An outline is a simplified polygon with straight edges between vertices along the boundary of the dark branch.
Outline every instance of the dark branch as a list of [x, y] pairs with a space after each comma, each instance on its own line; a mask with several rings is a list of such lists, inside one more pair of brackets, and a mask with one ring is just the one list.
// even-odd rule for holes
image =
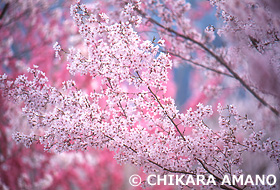
[[8, 3], [5, 4], [0, 16], [0, 19], [2, 19], [4, 15], [7, 11], [10, 4]]
[[147, 15], [139, 10], [137, 10], [139, 14], [146, 18], [152, 23], [169, 32], [174, 34], [178, 37], [180, 37], [184, 39], [192, 42], [204, 50], [214, 58], [215, 58], [217, 62], [218, 62], [228, 70], [235, 79], [239, 81], [242, 86], [246, 89], [260, 102], [265, 106], [269, 108], [275, 115], [279, 116], [279, 111], [275, 108], [272, 106], [262, 98], [245, 82], [229, 65], [221, 56], [217, 55], [210, 49], [202, 43], [194, 39], [175, 31], [172, 28], [166, 27], [161, 24], [152, 18], [148, 17], [147, 16]]

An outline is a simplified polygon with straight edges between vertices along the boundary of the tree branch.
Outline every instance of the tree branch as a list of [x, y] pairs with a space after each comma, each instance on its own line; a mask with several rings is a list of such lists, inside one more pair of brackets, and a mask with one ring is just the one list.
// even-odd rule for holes
[[136, 11], [141, 15], [146, 18], [152, 23], [169, 32], [175, 34], [175, 35], [184, 39], [192, 42], [197, 45], [202, 49], [204, 50], [214, 58], [215, 58], [217, 62], [218, 62], [228, 70], [236, 80], [238, 80], [242, 86], [246, 89], [260, 102], [265, 106], [269, 108], [275, 115], [279, 116], [279, 111], [275, 108], [272, 106], [256, 93], [232, 68], [230, 68], [228, 64], [221, 56], [217, 55], [210, 49], [202, 43], [194, 39], [175, 31], [172, 28], [166, 27], [161, 24], [152, 18], [148, 17], [147, 16], [146, 14], [139, 10]]
[[2, 19], [4, 15], [7, 11], [10, 4], [11, 3], [6, 3], [4, 6], [4, 7], [0, 15], [0, 19]]

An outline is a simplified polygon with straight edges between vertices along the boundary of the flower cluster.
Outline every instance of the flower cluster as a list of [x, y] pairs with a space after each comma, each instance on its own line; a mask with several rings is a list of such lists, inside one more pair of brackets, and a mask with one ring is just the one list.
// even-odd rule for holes
[[[1, 81], [8, 79], [14, 79], [20, 75], [18, 79], [6, 84], [1, 83], [1, 89], [8, 87], [14, 88], [13, 94], [4, 94], [10, 97], [17, 97], [17, 104], [6, 101], [8, 99], [2, 97], [4, 91], [0, 90], [0, 162], [0, 189], [72, 189], [74, 186], [83, 189], [101, 189], [105, 183], [107, 188], [120, 188], [123, 184], [122, 176], [123, 174], [122, 166], [119, 166], [113, 158], [113, 153], [108, 151], [90, 150], [86, 152], [69, 152], [62, 154], [57, 154], [44, 151], [43, 146], [38, 144], [32, 144], [33, 140], [27, 145], [31, 148], [24, 147], [24, 144], [18, 144], [12, 138], [17, 136], [17, 130], [27, 135], [33, 130], [34, 137], [37, 133], [43, 134], [43, 130], [37, 129], [37, 123], [43, 118], [35, 117], [36, 111], [40, 112], [44, 111], [43, 103], [36, 101], [36, 93], [29, 98], [27, 92], [32, 88], [36, 91], [46, 83], [61, 87], [62, 81], [69, 79], [69, 73], [66, 69], [66, 60], [61, 56], [62, 60], [55, 59], [54, 52], [52, 47], [55, 42], [59, 40], [58, 50], [60, 56], [63, 51], [60, 47], [70, 46], [82, 44], [76, 27], [72, 27], [74, 22], [70, 16], [69, 11], [70, 5], [74, 1], [62, 1], [52, 0], [48, 1], [34, 0], [19, 1], [15, 0], [5, 0], [0, 2], [0, 58], [1, 62], [0, 73], [8, 73], [1, 76]], [[26, 77], [32, 77], [36, 78], [41, 77], [38, 80], [29, 82], [25, 89], [15, 89], [23, 87], [22, 82], [26, 81]], [[70, 78], [81, 82], [89, 79], [75, 76]], [[91, 89], [91, 85], [87, 84], [78, 86], [87, 90]], [[36, 65], [26, 73], [26, 68], [36, 64], [44, 73], [38, 70]], [[27, 106], [19, 102], [24, 102], [26, 98], [31, 100]], [[31, 110], [32, 106], [39, 106], [35, 112]], [[37, 94], [39, 96], [43, 96], [47, 99], [47, 94]], [[99, 182], [91, 183], [93, 178]], [[43, 77], [48, 75], [48, 81]], [[28, 120], [25, 115], [30, 115]], [[30, 139], [25, 138], [25, 143]], [[51, 106], [46, 109], [52, 109]], [[33, 119], [29, 118], [34, 115]], [[26, 75], [22, 75], [23, 71]], [[31, 130], [29, 126], [33, 126]]]
[[[255, 123], [246, 115], [240, 114], [235, 106], [229, 105], [224, 107], [219, 103], [217, 109], [218, 113], [214, 114], [212, 106], [198, 103], [195, 109], [190, 108], [181, 113], [177, 108], [174, 99], [166, 95], [168, 78], [168, 72], [172, 67], [172, 61], [169, 54], [163, 52], [161, 48], [168, 48], [165, 39], [173, 43], [170, 52], [183, 60], [188, 60], [194, 64], [198, 61], [211, 60], [208, 64], [196, 64], [219, 74], [232, 77], [239, 82], [264, 105], [277, 115], [278, 111], [260, 97], [244, 79], [238, 75], [227, 61], [227, 56], [219, 56], [217, 52], [225, 53], [224, 49], [215, 51], [207, 46], [213, 39], [205, 38], [195, 30], [188, 19], [184, 19], [184, 15], [190, 10], [190, 4], [186, 4], [182, 1], [173, 2], [166, 0], [163, 5], [159, 2], [153, 3], [150, 8], [156, 7], [164, 25], [151, 17], [147, 16], [148, 11], [144, 12], [140, 6], [146, 6], [147, 2], [142, 3], [138, 1], [125, 3], [124, 7], [119, 10], [122, 20], [117, 22], [106, 13], [102, 13], [97, 9], [90, 9], [79, 1], [71, 7], [71, 14], [80, 34], [83, 39], [86, 50], [78, 48], [63, 49], [69, 63], [67, 68], [73, 76], [78, 74], [90, 76], [92, 81], [100, 82], [99, 87], [89, 93], [78, 88], [75, 80], [67, 80], [62, 83], [62, 88], [51, 86], [45, 73], [39, 70], [37, 66], [28, 69], [29, 75], [20, 75], [14, 80], [10, 80], [5, 74], [0, 76], [0, 86], [4, 96], [22, 106], [22, 115], [27, 118], [31, 131], [17, 131], [12, 138], [28, 147], [33, 143], [38, 142], [44, 145], [44, 150], [48, 151], [61, 152], [85, 150], [92, 148], [102, 149], [106, 148], [115, 153], [115, 159], [121, 164], [132, 164], [142, 168], [145, 173], [170, 174], [183, 174], [195, 176], [201, 175], [213, 175], [217, 183], [217, 188], [232, 189], [242, 189], [247, 187], [240, 185], [222, 185], [223, 176], [240, 175], [245, 172], [242, 168], [244, 155], [258, 153], [267, 155], [280, 168], [279, 152], [279, 140], [265, 137], [265, 129], [258, 130]], [[161, 29], [162, 38], [157, 41], [146, 39], [136, 32], [136, 28], [141, 26], [142, 17]], [[222, 15], [227, 22], [234, 20], [232, 16], [224, 11]], [[56, 42], [54, 48], [57, 55], [63, 48]], [[172, 29], [173, 20], [177, 19], [178, 32]], [[221, 7], [225, 4], [219, 1], [211, 1]], [[209, 86], [209, 90], [216, 91], [221, 89]], [[193, 52], [197, 53], [196, 58], [192, 58]], [[188, 53], [189, 57], [182, 56], [182, 53]], [[224, 70], [214, 67], [220, 65]], [[183, 47], [182, 52], [177, 49]]]

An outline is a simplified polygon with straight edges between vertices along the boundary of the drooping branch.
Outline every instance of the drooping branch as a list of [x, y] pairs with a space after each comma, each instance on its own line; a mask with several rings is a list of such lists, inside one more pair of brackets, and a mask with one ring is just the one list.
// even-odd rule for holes
[[4, 6], [4, 7], [0, 15], [0, 20], [1, 20], [7, 11], [10, 4], [11, 3], [6, 3]]
[[182, 38], [195, 44], [198, 46], [210, 55], [219, 63], [224, 67], [225, 67], [228, 72], [237, 80], [238, 80], [241, 85], [248, 91], [262, 104], [270, 109], [275, 115], [279, 116], [279, 111], [271, 105], [258, 94], [237, 74], [229, 65], [223, 58], [223, 57], [218, 55], [210, 49], [204, 44], [190, 37], [180, 33], [172, 29], [173, 28], [166, 27], [154, 19], [150, 17], [149, 17], [143, 12], [137, 9], [136, 10], [137, 12], [144, 17], [150, 22], [163, 29], [171, 33], [176, 35], [178, 37]]

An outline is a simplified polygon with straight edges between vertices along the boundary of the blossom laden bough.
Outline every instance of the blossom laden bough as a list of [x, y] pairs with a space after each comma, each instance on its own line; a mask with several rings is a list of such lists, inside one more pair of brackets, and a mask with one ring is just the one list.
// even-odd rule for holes
[[[62, 83], [62, 88], [53, 87], [44, 73], [35, 66], [28, 69], [30, 76], [21, 75], [13, 81], [6, 75], [1, 75], [0, 82], [3, 95], [23, 106], [22, 111], [32, 129], [29, 134], [24, 131], [14, 133], [14, 139], [28, 147], [33, 143], [38, 142], [44, 145], [45, 151], [61, 152], [87, 150], [91, 147], [101, 149], [107, 148], [115, 153], [115, 159], [122, 164], [132, 164], [142, 168], [145, 173], [162, 175], [169, 174], [186, 174], [194, 177], [212, 175], [215, 179], [217, 188], [232, 189], [242, 189], [247, 187], [239, 184], [223, 184], [224, 176], [243, 175], [242, 167], [244, 154], [257, 152], [266, 154], [279, 167], [279, 140], [273, 140], [266, 137], [263, 129], [259, 131], [255, 128], [255, 123], [246, 116], [239, 114], [235, 106], [229, 105], [225, 107], [218, 105], [218, 122], [209, 123], [209, 118], [213, 118], [214, 111], [210, 105], [197, 104], [196, 109], [188, 109], [185, 113], [178, 110], [174, 99], [166, 95], [168, 78], [168, 72], [172, 67], [173, 63], [169, 54], [163, 52], [161, 48], [166, 48], [165, 38], [161, 38], [157, 42], [145, 39], [136, 32], [137, 27], [141, 26], [141, 20], [145, 18], [156, 26], [162, 29], [163, 36], [172, 42], [172, 38], [163, 32], [171, 33], [176, 36], [177, 41], [172, 45], [186, 43], [177, 39], [183, 39], [188, 41], [192, 51], [203, 50], [226, 69], [227, 74], [238, 81], [248, 90], [253, 89], [230, 66], [225, 58], [219, 55], [206, 45], [202, 43], [202, 36], [194, 30], [186, 30], [192, 27], [187, 19], [177, 24], [182, 28], [183, 34], [170, 28], [175, 15], [181, 19], [185, 12], [190, 10], [189, 4], [181, 7], [181, 1], [177, 4], [172, 5], [166, 2], [166, 7], [161, 7], [159, 13], [163, 18], [165, 25], [161, 24], [142, 11], [140, 1], [125, 4], [120, 14], [123, 20], [115, 22], [116, 18], [112, 18], [96, 9], [91, 10], [79, 2], [71, 7], [71, 14], [85, 43], [86, 50], [78, 48], [71, 48], [67, 50], [56, 42], [53, 47], [57, 57], [65, 54], [69, 63], [67, 68], [72, 75], [78, 74], [91, 76], [93, 81], [100, 81], [100, 86], [88, 94], [77, 87], [78, 81], [68, 80]], [[162, 11], [169, 8], [168, 12]], [[207, 43], [213, 40], [209, 38]]]

